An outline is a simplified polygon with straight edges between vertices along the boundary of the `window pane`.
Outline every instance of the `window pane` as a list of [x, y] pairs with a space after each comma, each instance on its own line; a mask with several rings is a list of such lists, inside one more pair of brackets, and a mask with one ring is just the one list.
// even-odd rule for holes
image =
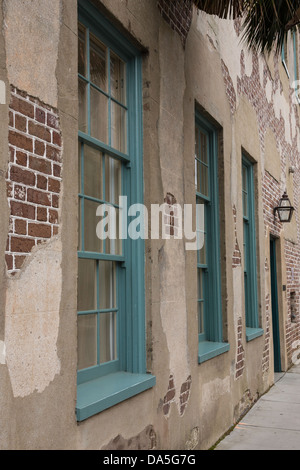
[[247, 253], [249, 248], [248, 239], [248, 226], [247, 222], [244, 221], [243, 228], [243, 245], [244, 251], [243, 249], [244, 255], [244, 270], [246, 273], [248, 268], [247, 257]]
[[200, 193], [201, 190], [200, 185], [200, 164], [198, 160], [195, 160], [195, 183], [196, 191]]
[[95, 310], [97, 307], [97, 300], [96, 277], [96, 263], [94, 260], [84, 259], [79, 259], [78, 268], [78, 282], [77, 299], [78, 311], [84, 311]]
[[82, 200], [83, 199], [79, 198], [78, 203], [78, 250], [81, 251], [83, 250], [82, 230], [82, 228], [83, 220], [81, 215], [82, 209]]
[[195, 158], [199, 158], [199, 131], [197, 127], [195, 129]]
[[111, 82], [111, 94], [113, 98], [125, 105], [126, 105], [126, 66], [124, 62], [115, 54], [111, 50], [111, 62], [110, 66], [111, 66], [110, 72]]
[[198, 295], [198, 300], [203, 299], [203, 274], [202, 269], [199, 269], [198, 267]]
[[99, 263], [99, 295], [100, 309], [116, 308], [116, 283], [115, 262], [101, 261]]
[[103, 142], [104, 143], [108, 144], [108, 98], [96, 89], [91, 87], [90, 95], [91, 93], [90, 106], [91, 130], [91, 136]]
[[200, 334], [204, 333], [204, 303], [202, 302], [198, 302], [198, 326], [199, 330], [198, 333]]
[[206, 209], [205, 204], [202, 203], [201, 199], [200, 198], [198, 202], [197, 200], [197, 222], [196, 220], [197, 225], [196, 229], [197, 233], [197, 238], [198, 258], [198, 263], [206, 265], [206, 226], [205, 215]]
[[78, 318], [78, 370], [97, 365], [97, 315], [79, 315]]
[[100, 363], [108, 362], [117, 359], [117, 349], [116, 344], [117, 346], [116, 329], [116, 312], [100, 314]]
[[78, 96], [79, 102], [79, 130], [85, 133], [88, 133], [88, 129], [87, 108], [87, 86], [85, 82], [83, 80], [79, 79], [78, 88], [79, 98]]
[[242, 168], [242, 182], [243, 188], [242, 186], [243, 191], [246, 191], [247, 193], [247, 169], [244, 165]]
[[116, 208], [112, 208], [113, 210], [114, 217], [111, 217], [110, 222], [110, 228], [111, 232], [110, 233], [110, 237], [106, 238], [105, 248], [105, 252], [106, 254], [117, 255], [122, 255], [122, 241], [119, 237], [119, 228], [120, 222], [119, 217], [120, 211]]
[[78, 71], [80, 75], [86, 76], [86, 29], [83, 25], [79, 24], [78, 29], [78, 37], [79, 41], [78, 46]]
[[207, 140], [207, 136], [201, 132], [200, 133], [200, 143], [201, 141], [200, 147], [201, 157], [201, 161], [207, 164], [208, 164], [208, 153]]
[[199, 248], [198, 253], [198, 263], [202, 265], [206, 265], [207, 264], [206, 257], [206, 237], [205, 233], [201, 232], [199, 232], [197, 233], [198, 241], [199, 245], [198, 243]]
[[87, 145], [84, 148], [84, 194], [98, 199], [103, 199], [103, 187], [102, 164], [102, 153], [91, 147]]
[[96, 229], [99, 219], [96, 215], [96, 213], [99, 203], [85, 199], [84, 204], [84, 250], [91, 252], [103, 252], [103, 241], [98, 237], [96, 233]]
[[95, 36], [91, 34], [90, 37], [90, 79], [92, 83], [93, 83], [103, 90], [107, 92], [107, 49]]
[[242, 194], [243, 202], [243, 215], [244, 217], [248, 217], [248, 202], [247, 193], [243, 192]]
[[81, 152], [82, 146], [81, 142], [78, 142], [78, 192], [81, 193], [83, 189], [81, 183]]
[[127, 111], [119, 105], [111, 101], [111, 137], [112, 141], [111, 143], [112, 147], [124, 153], [128, 152], [127, 151]]
[[105, 198], [106, 202], [110, 202], [110, 203], [118, 205], [119, 203], [119, 197], [121, 194], [121, 163], [119, 160], [106, 156], [105, 163]]
[[205, 165], [201, 164], [200, 165], [200, 170], [201, 176], [200, 174], [201, 181], [200, 185], [201, 187], [201, 191], [200, 191], [204, 196], [208, 196], [209, 195], [208, 180], [208, 169]]

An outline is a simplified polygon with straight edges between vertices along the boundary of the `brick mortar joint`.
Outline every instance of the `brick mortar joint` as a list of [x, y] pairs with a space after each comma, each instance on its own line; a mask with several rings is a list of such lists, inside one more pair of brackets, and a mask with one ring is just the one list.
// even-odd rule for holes
[[24, 101], [33, 105], [35, 104], [40, 107], [45, 109], [50, 112], [56, 114], [58, 117], [59, 113], [59, 112], [57, 108], [45, 103], [38, 98], [23, 91], [18, 88], [12, 84], [10, 86], [11, 91], [11, 95], [16, 96], [23, 100]]
[[9, 106], [9, 158], [6, 175], [7, 197], [10, 210], [9, 221], [9, 230], [5, 254], [8, 274], [14, 275], [22, 269], [22, 264], [31, 252], [33, 248], [45, 243], [58, 234], [61, 213], [60, 200], [62, 177], [62, 159], [63, 143], [58, 110], [12, 85], [11, 90], [11, 98]]

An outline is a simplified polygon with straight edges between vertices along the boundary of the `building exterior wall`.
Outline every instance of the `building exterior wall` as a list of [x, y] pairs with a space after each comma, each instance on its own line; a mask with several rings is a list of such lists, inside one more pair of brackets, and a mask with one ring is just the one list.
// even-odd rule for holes
[[[153, 204], [195, 204], [195, 109], [216, 127], [218, 136], [219, 201], [220, 205], [220, 263], [224, 341], [230, 344], [230, 350], [198, 365], [196, 252], [186, 250], [185, 239], [145, 240], [146, 369], [157, 378], [154, 387], [80, 422], [76, 420], [77, 333], [78, 145], [77, 34], [77, 2], [73, 0], [52, 0], [30, 1], [0, 0], [0, 80], [5, 83], [5, 102], [0, 105], [0, 196], [2, 228], [0, 232], [1, 259], [0, 280], [0, 449], [209, 449], [274, 382], [269, 240], [271, 235], [277, 238], [277, 267], [281, 364], [284, 371], [291, 367], [296, 341], [300, 340], [299, 283], [299, 235], [300, 146], [299, 105], [294, 100], [292, 82], [278, 57], [263, 58], [247, 51], [240, 41], [239, 21], [220, 20], [197, 11], [190, 1], [96, 0], [92, 2], [109, 21], [142, 52], [144, 203], [148, 209]], [[243, 222], [241, 166], [243, 150], [255, 163], [255, 208], [259, 321], [264, 334], [246, 342], [243, 269]], [[282, 224], [274, 218], [273, 209], [286, 189], [295, 209], [291, 224]]]

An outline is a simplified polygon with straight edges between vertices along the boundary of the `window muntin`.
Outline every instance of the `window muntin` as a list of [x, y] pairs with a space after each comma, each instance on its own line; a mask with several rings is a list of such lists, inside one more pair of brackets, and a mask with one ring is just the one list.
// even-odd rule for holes
[[197, 126], [195, 128], [195, 175], [196, 197], [196, 202], [199, 207], [197, 213], [197, 241], [198, 245], [197, 256], [198, 297], [198, 332], [201, 338], [205, 337], [205, 312], [206, 308], [205, 293], [205, 286], [208, 269], [207, 258], [207, 230], [206, 205], [210, 202], [209, 195], [209, 138], [207, 133], [202, 129]]
[[281, 56], [282, 63], [285, 69], [288, 76], [288, 77], [290, 76], [289, 71], [288, 51], [288, 37], [285, 37], [283, 43], [282, 47]]
[[80, 24], [78, 29], [79, 39], [79, 54], [78, 65], [79, 87], [79, 130], [89, 135], [93, 138], [124, 154], [128, 154], [127, 124], [128, 118], [127, 96], [126, 63], [109, 47], [105, 45], [84, 25]]
[[294, 63], [294, 83], [293, 85], [296, 101], [299, 105], [300, 102], [299, 91], [299, 60], [298, 56], [299, 52], [299, 39], [298, 32], [294, 31], [293, 32], [293, 43]]
[[[125, 304], [125, 294], [122, 285], [121, 263], [125, 263], [124, 243], [119, 237], [118, 223], [119, 217], [119, 197], [123, 194], [124, 167], [127, 160], [120, 158], [120, 152], [127, 153], [127, 104], [126, 81], [127, 66], [117, 53], [103, 43], [83, 24], [79, 23], [78, 31], [79, 45], [78, 75], [79, 85], [79, 131], [88, 137], [79, 140], [79, 161], [78, 165], [79, 183], [78, 296], [78, 370], [97, 369], [100, 375], [102, 368], [105, 373], [122, 368], [120, 357], [124, 354], [123, 343], [119, 334], [125, 310], [119, 307]], [[95, 226], [100, 219], [96, 218], [97, 209], [102, 206], [103, 210], [102, 215], [108, 215], [107, 209], [113, 209], [115, 217], [109, 219], [110, 227], [114, 232], [106, 237], [99, 238]]]
[[198, 243], [197, 258], [197, 280], [198, 328], [199, 344], [210, 342], [212, 344], [223, 343], [222, 325], [221, 287], [220, 282], [220, 255], [219, 222], [218, 185], [218, 170], [217, 133], [214, 127], [196, 113], [195, 138], [195, 182], [197, 213], [197, 239]]
[[257, 272], [256, 265], [256, 240], [255, 217], [254, 184], [254, 173], [253, 164], [243, 155], [242, 162], [242, 186], [243, 208], [243, 236], [244, 258], [244, 285], [245, 305], [246, 327], [251, 328], [258, 328]]
[[[129, 207], [134, 204], [143, 204], [142, 83], [142, 56], [140, 51], [135, 47], [87, 0], [78, 0], [78, 14], [84, 35], [79, 33], [79, 53], [82, 57], [79, 61], [79, 70], [81, 111], [79, 115], [79, 202], [78, 209], [80, 217], [81, 207], [89, 202], [100, 208], [119, 210], [116, 196], [120, 193], [127, 199], [125, 206]], [[118, 240], [102, 240], [103, 245], [96, 245], [93, 237], [80, 221], [79, 232], [79, 251], [79, 262], [84, 259], [94, 261], [90, 269], [95, 275], [89, 287], [92, 301], [79, 308], [96, 308], [96, 312], [80, 310], [78, 316], [78, 331], [83, 326], [83, 335], [78, 340], [79, 370], [77, 376], [77, 391], [76, 414], [77, 420], [81, 421], [142, 392], [155, 385], [155, 376], [147, 372], [146, 366], [145, 329], [145, 245], [143, 239], [132, 240], [128, 237], [117, 247]], [[97, 50], [100, 62], [104, 63], [101, 51], [101, 44], [106, 48], [107, 85], [97, 86], [90, 82], [88, 62], [91, 56], [88, 43], [92, 34], [101, 43]], [[103, 113], [107, 122], [100, 125], [104, 141], [91, 136], [91, 91], [92, 87], [100, 93], [108, 107]], [[90, 162], [85, 162], [85, 158], [100, 159], [97, 165], [97, 177], [91, 176]], [[95, 247], [96, 251], [85, 251], [85, 230]], [[84, 179], [85, 172], [91, 180], [91, 185], [86, 186]], [[128, 227], [122, 217], [122, 236]], [[124, 148], [124, 141], [126, 146], [125, 153], [117, 148]], [[96, 149], [96, 154], [85, 149]], [[106, 298], [101, 291], [105, 286]], [[82, 219], [87, 219], [84, 209]], [[99, 204], [102, 199], [106, 206]], [[121, 162], [116, 167], [115, 162]]]

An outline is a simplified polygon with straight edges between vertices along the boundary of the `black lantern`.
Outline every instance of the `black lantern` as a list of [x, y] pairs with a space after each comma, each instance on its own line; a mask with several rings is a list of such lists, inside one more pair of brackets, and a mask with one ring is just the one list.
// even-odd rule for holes
[[286, 192], [284, 192], [284, 193], [281, 199], [280, 198], [279, 206], [274, 208], [274, 216], [277, 210], [278, 216], [280, 221], [284, 223], [286, 222], [290, 222], [294, 211], [294, 207], [291, 206], [291, 203]]

